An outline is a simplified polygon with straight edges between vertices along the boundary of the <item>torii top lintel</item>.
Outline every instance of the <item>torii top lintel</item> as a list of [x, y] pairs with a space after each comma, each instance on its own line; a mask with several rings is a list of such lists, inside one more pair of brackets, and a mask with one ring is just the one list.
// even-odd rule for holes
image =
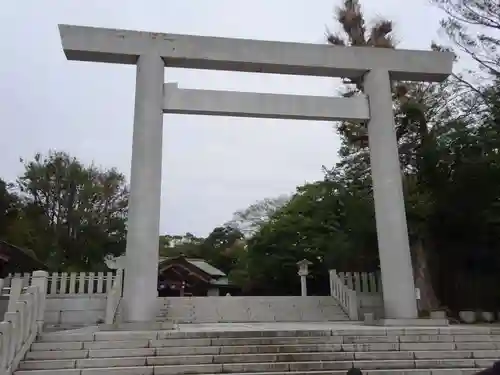
[[427, 81], [442, 81], [451, 74], [454, 56], [451, 52], [422, 51], [414, 50], [396, 50], [381, 48], [329, 46], [322, 44], [312, 44], [215, 37], [158, 33], [67, 25], [59, 25], [63, 48], [67, 58], [73, 60], [128, 64], [135, 64], [139, 55], [152, 53], [161, 56], [168, 67], [233, 71], [333, 77], [359, 77], [369, 70], [381, 69], [388, 70], [393, 80]]

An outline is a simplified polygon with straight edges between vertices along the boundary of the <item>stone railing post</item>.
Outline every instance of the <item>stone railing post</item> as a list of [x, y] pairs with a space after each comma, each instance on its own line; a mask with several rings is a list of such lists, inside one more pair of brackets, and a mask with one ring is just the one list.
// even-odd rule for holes
[[107, 294], [106, 306], [105, 315], [105, 324], [113, 324], [115, 320], [116, 313], [122, 297], [123, 285], [123, 269], [118, 269], [114, 278], [113, 283], [111, 288]]
[[123, 297], [123, 284], [124, 270], [122, 269], [118, 269], [116, 275], [116, 281], [118, 292], [119, 297]]
[[0, 374], [7, 373], [7, 370], [9, 363], [11, 347], [11, 333], [12, 327], [9, 322], [5, 321], [0, 322], [0, 341], [2, 350], [0, 350]]
[[42, 331], [44, 320], [44, 316], [46, 305], [47, 286], [48, 280], [48, 273], [45, 271], [34, 271], [32, 277], [32, 286], [38, 287], [39, 297], [39, 303], [38, 310], [36, 313], [36, 319], [38, 328], [38, 332]]
[[348, 302], [348, 314], [350, 319], [356, 321], [359, 319], [358, 314], [358, 310], [359, 306], [358, 305], [358, 301], [356, 293], [354, 290], [347, 290], [349, 304]]
[[330, 290], [330, 294], [331, 296], [335, 296], [335, 287], [334, 278], [336, 271], [334, 270], [329, 270], [329, 278]]
[[7, 312], [16, 312], [16, 305], [19, 300], [20, 296], [22, 292], [23, 284], [23, 280], [20, 278], [16, 277], [12, 279], [9, 294], [9, 300], [7, 310]]
[[19, 338], [19, 322], [20, 318], [18, 313], [13, 312], [6, 312], [4, 316], [4, 321], [7, 322], [10, 328], [9, 336], [9, 340], [7, 348], [2, 348], [2, 350], [6, 350], [7, 354], [6, 363], [6, 368], [7, 372], [12, 371], [11, 366], [15, 356]]

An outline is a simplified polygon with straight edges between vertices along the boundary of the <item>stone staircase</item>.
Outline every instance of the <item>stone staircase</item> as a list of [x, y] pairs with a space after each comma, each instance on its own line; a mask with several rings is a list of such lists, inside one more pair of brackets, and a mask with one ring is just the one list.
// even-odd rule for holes
[[230, 322], [234, 323], [243, 322], [314, 322], [345, 321], [349, 318], [336, 299], [330, 296], [233, 296], [227, 297], [170, 297], [158, 298], [159, 310], [158, 321], [170, 320], [180, 323], [213, 323]]
[[391, 328], [333, 324], [327, 330], [325, 325], [312, 329], [252, 330], [216, 330], [213, 326], [197, 331], [192, 325], [185, 330], [157, 331], [114, 331], [45, 333], [35, 342], [15, 373], [17, 375], [154, 375], [209, 374], [284, 375], [340, 375], [353, 366], [361, 368], [367, 375], [469, 375], [491, 365], [500, 358], [500, 328], [481, 327], [405, 328]]

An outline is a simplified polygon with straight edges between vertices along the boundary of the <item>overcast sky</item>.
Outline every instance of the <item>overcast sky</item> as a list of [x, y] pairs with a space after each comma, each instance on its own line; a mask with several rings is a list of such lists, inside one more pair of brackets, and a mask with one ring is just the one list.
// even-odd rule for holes
[[[332, 20], [332, 10], [339, 0], [87, 0], [2, 0], [0, 4], [0, 31], [3, 36], [0, 46], [0, 177], [12, 181], [23, 171], [18, 157], [27, 158], [50, 149], [65, 151], [87, 163], [93, 162], [104, 167], [116, 167], [129, 177], [130, 171], [135, 76], [135, 67], [67, 61], [62, 51], [57, 27], [58, 23], [164, 32], [296, 42], [324, 43], [325, 26], [336, 27]], [[175, 234], [190, 232], [205, 236], [214, 227], [230, 219], [233, 212], [263, 198], [293, 192], [298, 184], [322, 178], [321, 165], [332, 166], [337, 160], [339, 140], [330, 123], [176, 115], [165, 115], [163, 160], [161, 232]], [[336, 82], [329, 79], [170, 69], [166, 68], [166, 81], [179, 83], [181, 87], [190, 88], [323, 95], [335, 95]], [[427, 49], [431, 41], [437, 39], [440, 13], [424, 0], [363, 0], [363, 6], [370, 20], [382, 16], [396, 21], [396, 34], [402, 48]]]

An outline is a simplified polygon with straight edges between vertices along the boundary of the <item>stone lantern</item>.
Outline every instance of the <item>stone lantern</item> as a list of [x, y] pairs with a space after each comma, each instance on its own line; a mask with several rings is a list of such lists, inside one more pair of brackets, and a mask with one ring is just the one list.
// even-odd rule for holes
[[125, 269], [125, 265], [126, 259], [124, 255], [116, 257], [110, 256], [112, 255], [107, 255], [104, 260], [106, 266], [110, 269], [116, 270]]
[[298, 269], [298, 275], [300, 276], [301, 282], [301, 296], [307, 296], [307, 282], [306, 278], [309, 273], [309, 269], [308, 268], [312, 263], [306, 259], [304, 259], [298, 262], [297, 261]]

